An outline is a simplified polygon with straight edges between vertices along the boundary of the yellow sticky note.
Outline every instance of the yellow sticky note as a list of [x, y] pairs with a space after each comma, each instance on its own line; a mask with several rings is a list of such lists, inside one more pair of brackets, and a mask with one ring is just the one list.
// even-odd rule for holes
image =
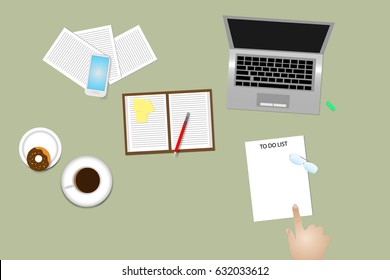
[[136, 122], [147, 122], [148, 120], [148, 113], [138, 112], [136, 112]]
[[142, 99], [134, 99], [133, 102], [133, 109], [136, 113], [136, 122], [148, 122], [148, 115], [153, 112], [154, 112], [154, 108], [150, 100]]

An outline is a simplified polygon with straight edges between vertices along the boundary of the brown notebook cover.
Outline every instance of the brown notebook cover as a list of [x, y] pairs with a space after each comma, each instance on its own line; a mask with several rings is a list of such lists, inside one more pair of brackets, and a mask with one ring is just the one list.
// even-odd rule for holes
[[122, 94], [124, 124], [125, 150], [126, 155], [164, 153], [173, 153], [179, 134], [188, 111], [190, 115], [179, 150], [178, 152], [210, 151], [215, 150], [214, 139], [213, 111], [212, 100], [212, 89], [201, 89], [199, 90], [189, 90], [157, 92], [127, 93]]

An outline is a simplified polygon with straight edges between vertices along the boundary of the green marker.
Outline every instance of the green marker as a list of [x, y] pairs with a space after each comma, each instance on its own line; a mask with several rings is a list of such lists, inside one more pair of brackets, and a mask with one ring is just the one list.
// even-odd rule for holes
[[335, 111], [336, 109], [333, 104], [329, 101], [327, 101], [326, 104], [329, 108], [330, 110]]

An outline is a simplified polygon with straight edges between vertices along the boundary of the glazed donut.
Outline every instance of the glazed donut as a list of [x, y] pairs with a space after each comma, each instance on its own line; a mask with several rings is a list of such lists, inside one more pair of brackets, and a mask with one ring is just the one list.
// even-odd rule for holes
[[[48, 168], [50, 164], [50, 156], [49, 152], [45, 149], [41, 147], [36, 147], [32, 149], [28, 152], [27, 158], [27, 162], [30, 168], [34, 170], [35, 171], [42, 171]], [[37, 156], [41, 156], [41, 160], [37, 162]]]

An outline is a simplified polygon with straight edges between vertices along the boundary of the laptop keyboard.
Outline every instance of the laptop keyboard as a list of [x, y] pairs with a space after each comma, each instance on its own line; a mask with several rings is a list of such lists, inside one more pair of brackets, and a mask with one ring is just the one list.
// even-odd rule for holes
[[237, 57], [235, 83], [236, 86], [252, 87], [262, 87], [287, 89], [311, 91], [313, 87], [314, 68], [315, 60], [284, 58], [257, 56], [238, 55]]

